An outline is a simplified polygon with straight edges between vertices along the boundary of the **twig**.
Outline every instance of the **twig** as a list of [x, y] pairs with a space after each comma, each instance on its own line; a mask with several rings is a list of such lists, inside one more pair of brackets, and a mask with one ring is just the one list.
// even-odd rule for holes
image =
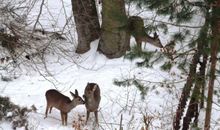
[[122, 124], [123, 116], [121, 113], [120, 124], [119, 130], [123, 130]]
[[35, 23], [33, 27], [33, 30], [32, 30], [28, 43], [30, 41], [36, 27], [38, 22], [39, 22], [40, 17], [42, 13], [44, 2], [46, 0], [42, 0], [42, 2], [40, 6], [40, 11], [38, 15]]

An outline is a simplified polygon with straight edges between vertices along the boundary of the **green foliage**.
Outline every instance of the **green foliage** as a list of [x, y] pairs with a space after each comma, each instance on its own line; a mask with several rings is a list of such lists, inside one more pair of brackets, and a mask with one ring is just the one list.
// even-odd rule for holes
[[167, 62], [165, 62], [161, 67], [162, 70], [166, 71], [170, 71], [172, 67], [172, 63], [169, 61]]
[[166, 34], [168, 32], [168, 28], [166, 24], [164, 23], [160, 23], [156, 25], [157, 28], [162, 29], [164, 34]]
[[10, 102], [8, 97], [0, 97], [0, 119], [1, 121], [3, 117], [6, 116], [7, 113], [6, 113], [8, 110], [9, 109], [15, 106]]
[[216, 72], [219, 76], [220, 74], [220, 70], [218, 69], [216, 69]]
[[186, 73], [187, 73], [187, 69], [186, 69], [188, 65], [189, 67], [189, 62], [188, 64], [186, 57], [185, 60], [181, 60], [177, 66], [177, 68]]
[[216, 91], [215, 89], [213, 93], [217, 98], [217, 102], [220, 103], [220, 89], [218, 88], [216, 88]]
[[177, 41], [183, 42], [186, 38], [186, 37], [190, 35], [190, 31], [187, 29], [186, 29], [182, 31], [174, 34], [172, 37], [173, 40], [174, 38], [176, 42]]
[[193, 130], [202, 130], [202, 128], [200, 128], [196, 125], [198, 124], [192, 123], [191, 126]]
[[178, 12], [174, 15], [174, 19], [175, 18], [177, 23], [182, 23], [190, 21], [193, 17], [195, 13], [195, 11], [191, 9], [193, 8], [189, 6], [187, 6], [185, 7], [184, 5], [180, 12]]
[[132, 80], [130, 79], [126, 79], [122, 81], [120, 81], [116, 79], [115, 79], [113, 83], [118, 86], [121, 87], [131, 86], [132, 82]]
[[148, 88], [149, 87], [145, 87], [144, 84], [143, 84], [139, 81], [138, 80], [134, 80], [133, 83], [137, 88], [140, 92], [140, 94], [143, 100], [145, 98], [143, 97], [147, 94]]
[[5, 120], [11, 122], [13, 129], [16, 129], [17, 127], [21, 127], [25, 126], [27, 128], [28, 124], [27, 117], [27, 113], [31, 110], [28, 110], [25, 106], [24, 108], [20, 107], [19, 106], [14, 104], [15, 103], [12, 103], [8, 97], [1, 97], [0, 95], [0, 121], [4, 119]]
[[159, 28], [160, 29], [161, 29], [164, 34], [166, 34], [168, 32], [168, 28], [166, 24], [164, 23], [160, 23], [156, 24], [152, 25], [152, 24], [145, 26], [145, 32], [149, 34], [153, 32], [157, 32]]
[[147, 93], [149, 89], [149, 87], [143, 85], [145, 84], [141, 83], [141, 81], [135, 78], [132, 79], [127, 79], [119, 81], [120, 80], [115, 79], [113, 83], [118, 86], [121, 87], [128, 87], [132, 85], [134, 85], [140, 92], [141, 98], [144, 100]]
[[129, 52], [123, 57], [126, 59], [128, 59], [132, 61], [133, 60], [139, 58], [143, 59], [143, 61], [139, 62], [136, 63], [138, 67], [152, 67], [153, 64], [150, 62], [151, 59], [155, 53], [154, 51], [150, 51], [146, 52], [148, 51], [144, 52], [140, 51], [138, 47], [137, 46], [133, 46], [135, 47], [132, 47], [130, 52]]
[[148, 34], [152, 32], [156, 32], [157, 28], [155, 25], [148, 25], [146, 26], [145, 27], [145, 32], [148, 33]]
[[[136, 4], [138, 8], [148, 8], [148, 9], [156, 11], [156, 13], [160, 15], [164, 15], [169, 16], [169, 20], [174, 21], [177, 23], [182, 23], [190, 21], [195, 14], [197, 14], [197, 12], [205, 12], [204, 10], [205, 10], [204, 8], [206, 4], [204, 1], [194, 2], [183, 0], [176, 1], [170, 0], [126, 0], [128, 1]], [[197, 10], [200, 8], [195, 8], [195, 6], [201, 6], [201, 7], [200, 11]]]

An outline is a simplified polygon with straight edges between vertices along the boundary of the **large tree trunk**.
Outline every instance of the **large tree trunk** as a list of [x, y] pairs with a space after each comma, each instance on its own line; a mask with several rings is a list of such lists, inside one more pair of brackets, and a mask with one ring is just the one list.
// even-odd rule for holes
[[127, 33], [126, 29], [127, 21], [127, 17], [125, 11], [125, 5], [124, 0], [102, 0], [102, 25], [101, 29], [102, 29], [98, 50], [109, 58], [117, 58], [123, 56], [129, 48], [130, 35]]
[[211, 42], [211, 63], [210, 74], [208, 88], [207, 106], [206, 111], [205, 123], [204, 128], [205, 130], [209, 130], [210, 128], [211, 112], [212, 108], [213, 92], [214, 86], [214, 82], [216, 77], [215, 75], [217, 59], [218, 48], [220, 43], [219, 40], [220, 42], [220, 0], [215, 0], [213, 4], [212, 15], [212, 21], [211, 25], [212, 29], [212, 34], [213, 38]]
[[95, 0], [71, 0], [72, 2], [72, 9], [76, 26], [76, 28], [78, 36], [78, 45], [76, 50], [76, 54], [77, 53], [81, 54], [87, 52], [90, 48], [90, 43], [96, 39], [98, 39], [100, 35], [100, 26], [97, 13], [95, 2]]

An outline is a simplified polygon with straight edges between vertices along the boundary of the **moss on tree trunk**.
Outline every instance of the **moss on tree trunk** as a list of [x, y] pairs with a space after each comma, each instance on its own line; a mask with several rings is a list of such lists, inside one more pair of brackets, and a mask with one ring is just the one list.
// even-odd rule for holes
[[124, 0], [103, 0], [102, 3], [102, 25], [101, 30], [102, 28], [101, 35], [98, 50], [109, 58], [115, 58], [123, 56], [128, 48], [129, 48], [130, 35], [127, 33], [126, 29], [127, 21], [127, 17], [125, 11], [125, 5]]

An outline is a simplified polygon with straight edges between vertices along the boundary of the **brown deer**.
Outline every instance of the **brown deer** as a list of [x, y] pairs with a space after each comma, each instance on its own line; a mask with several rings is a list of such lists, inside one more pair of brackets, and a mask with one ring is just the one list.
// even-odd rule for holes
[[95, 83], [88, 83], [84, 91], [84, 95], [83, 96], [85, 100], [85, 105], [87, 110], [86, 123], [86, 125], [90, 114], [90, 112], [94, 112], [95, 116], [96, 124], [98, 124], [98, 109], [101, 98], [100, 94], [100, 90], [99, 86]]
[[161, 48], [163, 48], [163, 45], [162, 45], [160, 40], [158, 34], [155, 32], [153, 37], [149, 36], [148, 34], [144, 34], [144, 36], [137, 36], [136, 35], [135, 40], [137, 44], [137, 47], [141, 50], [142, 41], [143, 42], [148, 43], [154, 46]]
[[141, 17], [137, 16], [131, 16], [130, 18], [129, 16], [128, 23], [128, 33], [134, 37], [137, 44], [138, 49], [141, 51], [143, 49], [141, 48], [142, 42], [148, 43], [154, 46], [161, 48], [163, 48], [163, 45], [162, 45], [160, 40], [156, 32], [155, 32], [153, 37], [147, 34], [145, 30], [144, 23], [143, 19]]
[[58, 109], [59, 111], [60, 109], [61, 115], [62, 125], [67, 125], [67, 116], [68, 112], [72, 110], [72, 109], [78, 105], [83, 104], [85, 104], [84, 100], [78, 95], [78, 91], [76, 90], [75, 89], [75, 94], [71, 92], [70, 91], [71, 96], [72, 94], [73, 100], [70, 100], [70, 98], [62, 94], [56, 90], [55, 89], [51, 89], [47, 91], [45, 95], [46, 96], [47, 104], [45, 115], [45, 119], [47, 117], [48, 111], [48, 109], [50, 114], [53, 107], [54, 107]]

